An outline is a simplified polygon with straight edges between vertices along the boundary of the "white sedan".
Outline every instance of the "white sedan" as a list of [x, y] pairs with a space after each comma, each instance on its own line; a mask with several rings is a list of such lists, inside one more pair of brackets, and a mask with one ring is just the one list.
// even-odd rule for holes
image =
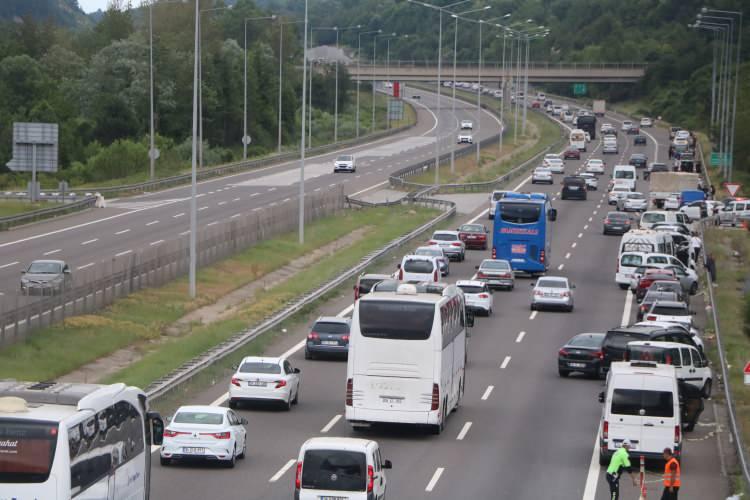
[[469, 130], [473, 129], [473, 122], [470, 120], [462, 120], [460, 123], [460, 128], [463, 130]]
[[631, 191], [628, 186], [622, 185], [614, 185], [608, 194], [608, 205], [617, 205], [620, 198], [624, 199]]
[[598, 181], [597, 177], [593, 173], [587, 172], [583, 172], [578, 176], [584, 178], [586, 184], [587, 190], [598, 190]]
[[569, 312], [573, 311], [574, 305], [574, 300], [572, 290], [576, 286], [568, 282], [568, 278], [562, 277], [543, 276], [537, 282], [530, 284], [533, 288], [531, 304], [531, 311], [538, 310], [545, 308], [561, 308]]
[[564, 161], [560, 158], [549, 157], [543, 160], [543, 166], [550, 170], [553, 173], [557, 173], [561, 174], [564, 173]]
[[531, 180], [532, 184], [541, 183], [546, 183], [553, 184], [553, 179], [552, 172], [549, 168], [543, 167], [538, 167], [533, 171]]
[[586, 167], [585, 171], [589, 173], [600, 175], [605, 173], [605, 168], [606, 164], [603, 160], [599, 159], [593, 159], [593, 158], [586, 161]]
[[245, 357], [240, 363], [229, 384], [229, 408], [236, 408], [240, 401], [269, 401], [280, 402], [287, 411], [291, 409], [291, 405], [298, 403], [300, 379], [300, 369], [292, 367], [291, 363], [286, 358], [276, 357]]
[[462, 133], [458, 135], [457, 139], [457, 143], [460, 144], [468, 143], [469, 144], [473, 144], [473, 136], [470, 134], [466, 133]]
[[643, 117], [640, 121], [640, 127], [643, 128], [647, 127], [651, 127], [653, 126], [653, 122], [651, 118], [647, 117]]
[[456, 282], [456, 286], [464, 292], [465, 299], [467, 307], [481, 312], [487, 316], [491, 316], [493, 309], [493, 295], [486, 282], [475, 280], [460, 280]]
[[680, 207], [680, 193], [673, 193], [664, 201], [663, 206], [664, 210], [678, 210]]
[[240, 417], [231, 409], [220, 406], [183, 406], [178, 409], [163, 433], [163, 443], [160, 449], [160, 463], [164, 466], [168, 465], [174, 460], [206, 460], [222, 462], [227, 467], [234, 467], [236, 458], [245, 458], [247, 446], [245, 425], [249, 422], [245, 419]]

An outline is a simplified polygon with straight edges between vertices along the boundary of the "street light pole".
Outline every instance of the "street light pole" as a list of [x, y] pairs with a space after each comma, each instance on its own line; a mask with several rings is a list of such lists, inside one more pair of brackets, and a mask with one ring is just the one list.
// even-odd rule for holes
[[[458, 20], [458, 16], [454, 14], [452, 17], [454, 18], [454, 33], [453, 56], [453, 64], [452, 93], [451, 114], [455, 119], [456, 113], [456, 91], [457, 69], [457, 40]], [[455, 154], [457, 146], [457, 140], [453, 140], [451, 148], [450, 167], [451, 174], [455, 174]]]
[[153, 180], [155, 176], [155, 149], [154, 145], [155, 141], [154, 120], [154, 81], [153, 58], [153, 0], [149, 4], [149, 53], [150, 75], [150, 147], [149, 151], [150, 167], [150, 179]]
[[280, 155], [282, 147], [282, 108], [283, 78], [283, 28], [284, 22], [279, 22], [279, 57], [278, 96], [278, 107], [277, 130], [277, 151]]
[[305, 97], [306, 93], [307, 69], [307, 46], [308, 24], [308, 0], [305, 0], [304, 28], [303, 55], [303, 73], [301, 121], [300, 173], [299, 192], [299, 241], [300, 245], [304, 244], [304, 224], [305, 202], [304, 174], [305, 162], [305, 129], [306, 107], [306, 101]]
[[196, 249], [197, 215], [197, 130], [198, 113], [197, 115], [198, 101], [199, 69], [199, 47], [200, 19], [199, 0], [195, 0], [195, 26], [194, 51], [193, 106], [192, 129], [191, 181], [190, 220], [189, 251], [190, 256], [189, 263], [189, 291], [190, 297], [194, 299], [196, 296], [196, 268], [197, 258]]
[[357, 73], [360, 77], [357, 79], [356, 104], [355, 116], [356, 124], [356, 137], [359, 137], [360, 133], [360, 87], [362, 78], [360, 69], [361, 53], [361, 37], [364, 35], [373, 34], [383, 32], [379, 29], [370, 31], [358, 33], [357, 67]]
[[506, 39], [506, 31], [504, 28], [503, 33], [502, 64], [501, 94], [500, 122], [501, 122], [500, 128], [499, 149], [499, 155], [501, 155], [503, 146], [504, 124], [504, 113], [506, 96], [505, 92], [506, 82], [506, 63], [505, 59]]
[[[481, 131], [481, 101], [482, 89], [481, 85], [482, 81], [482, 38], [484, 21], [480, 20], [479, 23], [479, 39], [478, 62], [478, 78], [477, 101], [477, 135], [480, 135]], [[478, 167], [480, 164], [480, 142], [479, 138], [476, 142], [476, 163]]]
[[522, 126], [522, 134], [525, 138], [526, 134], [527, 113], [528, 103], [528, 75], [529, 57], [529, 53], [530, 39], [528, 35], [525, 38], [526, 43], [525, 56], [525, 64], [524, 87], [523, 117]]
[[440, 148], [440, 130], [439, 125], [441, 106], [441, 81], [442, 59], [442, 23], [443, 9], [439, 9], [439, 31], [438, 54], [437, 85], [437, 101], [436, 112], [437, 120], [435, 132], [436, 133], [435, 152], [435, 187], [439, 186], [439, 170]]

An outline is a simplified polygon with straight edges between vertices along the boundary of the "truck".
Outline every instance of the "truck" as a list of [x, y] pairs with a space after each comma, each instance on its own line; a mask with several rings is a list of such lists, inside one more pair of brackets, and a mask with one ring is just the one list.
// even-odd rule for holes
[[604, 116], [606, 109], [606, 104], [605, 100], [594, 100], [593, 103], [592, 108], [595, 116]]
[[650, 176], [650, 203], [652, 207], [662, 208], [664, 202], [672, 193], [681, 193], [687, 190], [697, 190], [700, 182], [700, 175], [695, 173], [679, 172], [653, 172]]

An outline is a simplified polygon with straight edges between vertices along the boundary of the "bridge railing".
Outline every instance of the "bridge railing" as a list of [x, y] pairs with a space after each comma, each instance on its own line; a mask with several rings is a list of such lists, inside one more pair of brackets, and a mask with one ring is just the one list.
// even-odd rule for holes
[[[592, 69], [615, 70], [645, 70], [648, 66], [647, 62], [563, 62], [541, 61], [529, 61], [529, 69], [562, 70]], [[390, 68], [412, 68], [433, 67], [437, 66], [437, 60], [395, 60], [391, 59], [389, 64]], [[362, 59], [359, 63], [361, 69], [372, 67], [386, 67], [387, 60], [376, 60], [374, 65], [372, 59]], [[482, 68], [501, 68], [503, 65], [502, 61], [483, 60]], [[477, 68], [477, 61], [461, 61], [456, 63], [457, 68]], [[453, 60], [443, 60], [443, 68], [452, 68]], [[506, 62], [506, 68], [517, 68], [512, 62]], [[350, 71], [356, 69], [357, 63], [349, 64]]]

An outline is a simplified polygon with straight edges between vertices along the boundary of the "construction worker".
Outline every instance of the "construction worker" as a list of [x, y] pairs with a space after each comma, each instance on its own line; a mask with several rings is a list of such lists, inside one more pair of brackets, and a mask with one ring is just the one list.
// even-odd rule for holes
[[619, 500], [619, 482], [623, 469], [629, 473], [634, 486], [637, 486], [637, 482], [633, 474], [628, 452], [631, 446], [630, 440], [624, 439], [620, 448], [617, 449], [611, 458], [610, 463], [607, 469], [606, 479], [610, 489], [610, 500]]
[[663, 479], [664, 488], [661, 500], [678, 500], [678, 492], [681, 484], [680, 477], [680, 465], [678, 460], [674, 456], [670, 448], [665, 448], [663, 452], [663, 456], [666, 462]]

